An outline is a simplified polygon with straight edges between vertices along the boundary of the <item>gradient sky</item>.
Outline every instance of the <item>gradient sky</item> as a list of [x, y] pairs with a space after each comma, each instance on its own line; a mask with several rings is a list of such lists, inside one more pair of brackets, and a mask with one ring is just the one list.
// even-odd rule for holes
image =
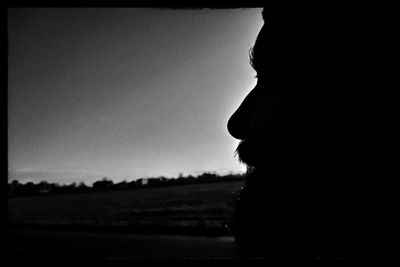
[[22, 182], [46, 180], [59, 183], [84, 182], [88, 184], [105, 176], [115, 181], [130, 180], [147, 177], [177, 177], [179, 173], [197, 175], [205, 171], [214, 171], [221, 174], [244, 171], [244, 166], [240, 165], [234, 155], [238, 141], [230, 136], [226, 128], [227, 120], [256, 82], [255, 73], [250, 66], [248, 53], [262, 25], [261, 9], [175, 10], [101, 8], [97, 9], [8, 9], [9, 64], [8, 73], [8, 152], [9, 180], [17, 179]]

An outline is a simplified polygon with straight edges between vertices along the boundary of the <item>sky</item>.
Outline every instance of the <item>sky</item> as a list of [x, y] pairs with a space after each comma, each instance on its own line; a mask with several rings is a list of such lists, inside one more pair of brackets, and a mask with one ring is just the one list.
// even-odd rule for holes
[[106, 176], [116, 182], [153, 177], [176, 177], [180, 174], [196, 176], [204, 172], [214, 172], [221, 174], [244, 172], [245, 167], [239, 163], [234, 153], [238, 141], [229, 135], [226, 127], [228, 119], [256, 83], [255, 73], [249, 63], [249, 52], [262, 25], [261, 9], [229, 9], [173, 10], [122, 8], [55, 8], [8, 9], [8, 180], [39, 182], [43, 180], [63, 184], [83, 182], [89, 184]]

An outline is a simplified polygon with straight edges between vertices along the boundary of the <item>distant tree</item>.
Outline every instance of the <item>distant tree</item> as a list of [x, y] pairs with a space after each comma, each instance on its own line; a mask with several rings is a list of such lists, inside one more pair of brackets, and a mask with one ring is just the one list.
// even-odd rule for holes
[[153, 185], [151, 186], [158, 185], [162, 184], [163, 180], [160, 178], [149, 178], [148, 181], [148, 185]]
[[78, 188], [87, 188], [88, 187], [84, 182], [80, 182], [78, 185]]
[[139, 185], [143, 186], [148, 184], [148, 180], [150, 179], [147, 178], [141, 178], [137, 180], [138, 185]]
[[215, 180], [217, 177], [218, 176], [214, 173], [203, 173], [202, 175], [198, 176], [198, 178], [196, 179], [203, 181], [208, 181]]
[[164, 182], [168, 182], [169, 179], [163, 176], [161, 176], [157, 179], [161, 179], [159, 180], [164, 183]]
[[77, 184], [74, 182], [70, 184], [65, 186], [66, 192], [69, 193], [73, 193], [77, 191]]
[[37, 186], [32, 182], [28, 182], [22, 186], [22, 194], [25, 195], [35, 195], [39, 193], [39, 186]]
[[74, 182], [72, 183], [71, 183], [68, 185], [66, 186], [71, 190], [73, 190], [77, 188], [77, 184]]
[[51, 193], [52, 189], [51, 185], [46, 181], [42, 181], [37, 185], [39, 188], [39, 193], [42, 194], [47, 194]]
[[9, 196], [13, 196], [18, 195], [21, 185], [17, 180], [13, 180], [12, 182], [8, 184], [8, 194]]
[[112, 180], [110, 180], [106, 177], [103, 177], [102, 180], [94, 182], [93, 184], [93, 188], [96, 189], [105, 189], [110, 187], [114, 184]]
[[129, 185], [125, 179], [124, 181], [122, 181], [116, 184], [114, 184], [114, 187], [118, 189], [124, 189], [129, 187]]
[[79, 182], [79, 183], [76, 188], [76, 192], [86, 192], [90, 190], [90, 188], [83, 182]]
[[128, 185], [130, 188], [134, 188], [139, 186], [139, 183], [137, 181], [133, 180], [129, 182]]

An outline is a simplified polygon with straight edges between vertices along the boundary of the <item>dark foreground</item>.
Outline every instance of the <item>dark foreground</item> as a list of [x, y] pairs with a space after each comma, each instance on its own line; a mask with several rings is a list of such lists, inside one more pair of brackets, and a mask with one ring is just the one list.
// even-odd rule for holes
[[[353, 262], [352, 260], [315, 258], [294, 259], [286, 258], [257, 259], [243, 260], [239, 258], [235, 249], [232, 237], [211, 237], [168, 235], [146, 235], [126, 233], [86, 232], [76, 231], [46, 230], [22, 228], [12, 228], [8, 230], [7, 250], [6, 259], [10, 267], [22, 262], [31, 265], [35, 263], [56, 266], [63, 263], [91, 264], [107, 262], [114, 263], [127, 263], [131, 266], [148, 266], [148, 262], [169, 263], [178, 263], [172, 266], [197, 266], [219, 266], [264, 266], [273, 263], [335, 263]], [[373, 259], [359, 259], [355, 261], [369, 262]], [[384, 258], [378, 262], [388, 262]]]
[[149, 235], [93, 232], [61, 231], [30, 229], [21, 229], [13, 228], [8, 230], [8, 245], [9, 251], [8, 255], [10, 262], [29, 259], [32, 260], [45, 262], [49, 260], [74, 261], [88, 260], [115, 261], [156, 260], [189, 260], [194, 259], [205, 260], [209, 259], [224, 260], [228, 260], [237, 258], [234, 247], [232, 237], [210, 237], [188, 236], [166, 235]]

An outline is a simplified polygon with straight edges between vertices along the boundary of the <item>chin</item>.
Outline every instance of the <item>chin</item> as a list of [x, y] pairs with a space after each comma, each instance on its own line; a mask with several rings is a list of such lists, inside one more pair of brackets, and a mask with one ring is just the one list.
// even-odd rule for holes
[[248, 140], [242, 140], [239, 144], [236, 150], [236, 155], [238, 156], [238, 160], [242, 163], [246, 165], [247, 168], [254, 168], [257, 164], [257, 149], [253, 142], [252, 142]]
[[255, 169], [264, 169], [271, 165], [272, 160], [271, 153], [272, 153], [271, 146], [267, 149], [267, 145], [261, 142], [250, 140], [242, 140], [239, 144], [235, 152], [238, 158], [239, 162], [245, 164], [245, 165], [249, 172]]

